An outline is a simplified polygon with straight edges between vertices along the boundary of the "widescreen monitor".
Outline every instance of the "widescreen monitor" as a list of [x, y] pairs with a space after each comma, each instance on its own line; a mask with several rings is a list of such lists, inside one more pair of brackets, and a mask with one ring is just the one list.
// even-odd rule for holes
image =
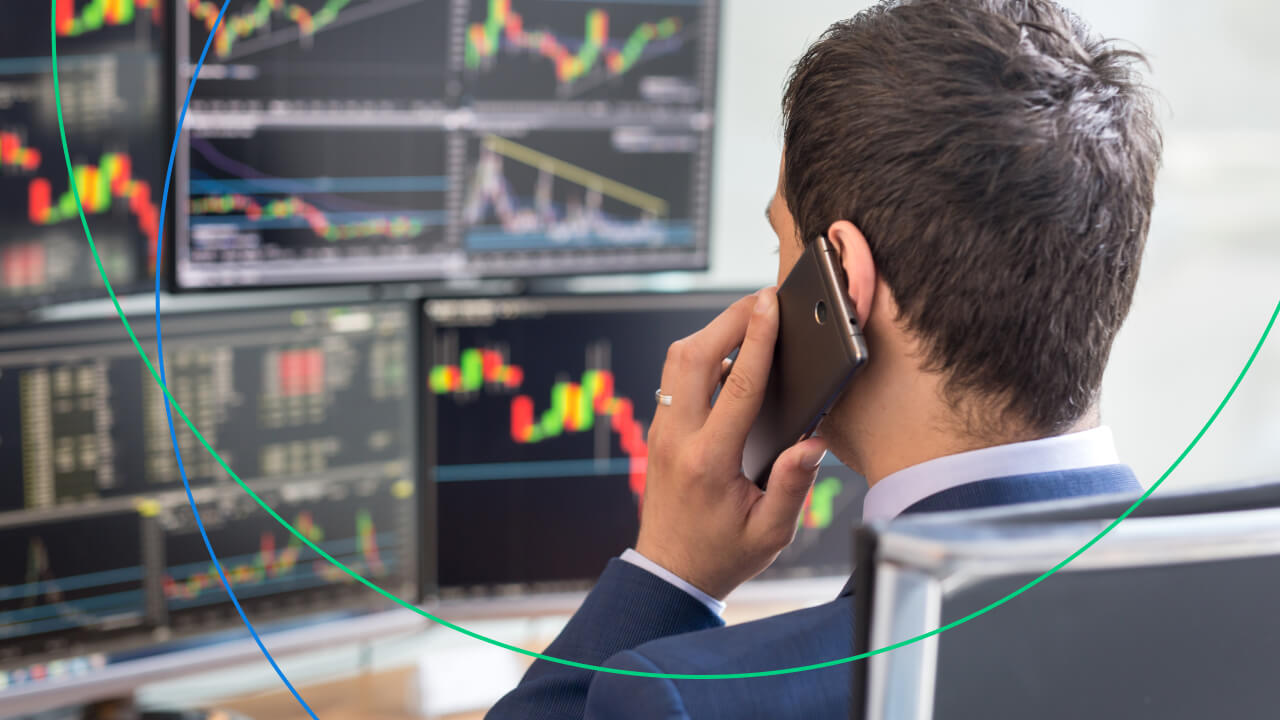
[[201, 50], [213, 39], [193, 97], [178, 165], [179, 217], [171, 259], [177, 289], [201, 289], [697, 269], [706, 267], [719, 2], [566, 2], [559, 0], [299, 0], [285, 4], [235, 2], [215, 31], [217, 3], [191, 2], [177, 22], [177, 93], [185, 93]]
[[[421, 379], [424, 398], [424, 445], [436, 523], [436, 583], [426, 591], [444, 596], [547, 591], [587, 587], [609, 561], [635, 542], [647, 476], [647, 436], [655, 407], [654, 397], [669, 344], [699, 330], [744, 293], [722, 292], [433, 301], [425, 303]], [[769, 572], [769, 576], [844, 575], [849, 571], [848, 529], [860, 516], [865, 480], [835, 462], [824, 464], [799, 520], [795, 541]]]
[[[51, 323], [0, 332], [0, 468], [8, 479], [0, 493], [0, 670], [7, 685], [38, 681], [80, 659], [149, 651], [152, 646], [242, 627], [203, 544], [182, 485], [160, 391], [116, 317]], [[411, 373], [416, 356], [413, 304], [387, 302], [338, 306], [290, 306], [172, 314], [164, 319], [167, 383], [177, 403], [223, 461], [277, 513], [318, 546], [394, 594], [414, 601], [419, 585], [415, 432], [416, 412]], [[381, 607], [388, 604], [312, 551], [257, 505], [203, 446], [175, 411], [174, 420], [187, 475], [213, 546], [247, 613], [257, 622], [296, 621], [313, 615]], [[155, 362], [153, 324], [135, 317], [132, 326]]]

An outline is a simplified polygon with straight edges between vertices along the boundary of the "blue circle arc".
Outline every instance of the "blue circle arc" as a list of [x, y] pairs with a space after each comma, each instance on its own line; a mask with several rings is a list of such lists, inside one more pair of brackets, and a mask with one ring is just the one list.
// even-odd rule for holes
[[[171, 146], [160, 205], [154, 296], [154, 313], [158, 356], [157, 361], [161, 383], [167, 387], [161, 319], [161, 271], [164, 245], [163, 233], [174, 164], [185, 119], [199, 74], [231, 0], [224, 0], [218, 15], [201, 52], [186, 93]], [[169, 394], [164, 392], [164, 403], [169, 434], [184, 489], [201, 537], [217, 573], [239, 616], [259, 649], [281, 681], [312, 720], [319, 719], [290, 681], [269, 651], [246, 614], [232, 586], [212, 545], [190, 486], [176, 434]]]

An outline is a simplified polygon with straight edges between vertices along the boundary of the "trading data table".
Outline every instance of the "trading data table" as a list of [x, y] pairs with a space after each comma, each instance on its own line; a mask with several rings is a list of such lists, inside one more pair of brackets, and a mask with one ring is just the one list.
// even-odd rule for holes
[[[165, 322], [165, 365], [169, 392], [204, 441], [173, 411], [178, 446], [207, 531], [230, 582], [256, 621], [370, 603], [371, 595], [276, 522], [230, 479], [229, 467], [300, 534], [357, 572], [410, 600], [417, 594], [415, 402], [409, 379], [416, 354], [412, 308], [403, 302], [334, 307], [298, 307], [170, 315]], [[0, 664], [75, 653], [78, 648], [122, 647], [204, 632], [238, 622], [194, 522], [170, 437], [163, 395], [116, 319], [50, 324], [0, 332], [0, 465], [15, 473], [0, 489], [0, 619]], [[154, 334], [146, 321], [133, 321], [143, 347], [154, 348]]]

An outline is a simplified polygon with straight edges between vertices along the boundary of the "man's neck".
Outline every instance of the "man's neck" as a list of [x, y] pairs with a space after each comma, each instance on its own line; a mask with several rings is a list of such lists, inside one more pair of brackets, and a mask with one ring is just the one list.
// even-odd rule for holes
[[858, 436], [860, 470], [867, 480], [869, 486], [873, 486], [886, 477], [901, 470], [933, 459], [1003, 443], [999, 441], [982, 441], [969, 435], [947, 431], [945, 417], [934, 414], [911, 418], [899, 416], [910, 414], [898, 412], [899, 417], [885, 418], [885, 423]]
[[[913, 374], [899, 378], [881, 377], [874, 391], [862, 394], [867, 406], [859, 409], [856, 426], [841, 434], [850, 439], [847, 450], [852, 460], [849, 464], [863, 474], [870, 487], [896, 472], [933, 459], [984, 448], [1042, 438], [1047, 435], [1022, 428], [1005, 428], [997, 432], [979, 433], [944, 401], [939, 379]], [[1099, 426], [1099, 417], [1096, 406], [1085, 413], [1077, 423], [1057, 434], [1071, 433]], [[842, 443], [837, 441], [832, 446], [843, 460]]]

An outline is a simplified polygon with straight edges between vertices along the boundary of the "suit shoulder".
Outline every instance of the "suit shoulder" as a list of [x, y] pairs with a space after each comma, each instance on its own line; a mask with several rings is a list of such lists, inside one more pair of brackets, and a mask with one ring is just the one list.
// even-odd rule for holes
[[[690, 717], [684, 706], [679, 691], [670, 679], [641, 677], [602, 672], [593, 679], [588, 693], [584, 720], [625, 720], [629, 718], [648, 720], [685, 720]], [[627, 650], [616, 654], [605, 663], [606, 668], [660, 674], [663, 670], [635, 651]]]
[[843, 598], [820, 605], [735, 625], [665, 637], [641, 645], [634, 650], [668, 672], [689, 673], [723, 673], [748, 672], [815, 663], [845, 657], [852, 653], [853, 603], [850, 598]]
[[[851, 665], [845, 663], [790, 674], [736, 679], [671, 679], [598, 674], [591, 687], [588, 718], [603, 717], [605, 708], [616, 717], [702, 718], [803, 717], [823, 717], [847, 713], [850, 701]], [[852, 600], [848, 598], [743, 624], [657, 639], [612, 657], [607, 666], [644, 671], [688, 675], [748, 673], [811, 665], [852, 656]]]

